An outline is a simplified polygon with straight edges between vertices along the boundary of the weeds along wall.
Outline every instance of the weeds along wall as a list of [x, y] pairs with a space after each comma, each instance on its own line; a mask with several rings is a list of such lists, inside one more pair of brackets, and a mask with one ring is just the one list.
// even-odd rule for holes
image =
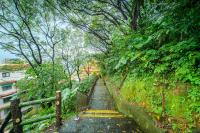
[[[155, 77], [140, 77], [129, 76], [126, 80], [123, 86], [120, 90], [117, 89], [119, 85], [120, 81], [120, 77], [115, 75], [106, 79], [108, 81], [107, 85], [111, 93], [117, 93], [118, 91], [117, 98], [121, 100], [116, 100], [119, 110], [122, 108], [121, 103], [128, 103], [129, 108], [134, 108], [137, 113], [144, 112], [150, 116], [154, 119], [154, 124], [158, 127], [164, 128], [164, 130], [171, 130], [174, 132], [191, 132], [195, 128], [199, 128], [199, 114], [195, 113], [191, 110], [191, 106], [194, 104], [198, 106], [198, 103], [192, 103], [188, 96], [188, 92], [192, 86], [183, 82], [179, 82], [175, 85], [170, 85], [165, 88], [166, 86], [157, 85], [156, 83]], [[140, 107], [142, 111], [138, 111], [136, 107]], [[135, 111], [129, 111], [128, 114], [133, 113]], [[123, 100], [127, 102], [119, 101]], [[136, 115], [136, 119], [137, 117], [140, 115]], [[162, 96], [164, 92], [164, 97]], [[124, 112], [124, 110], [121, 111]], [[124, 113], [127, 114], [127, 112]], [[164, 98], [164, 103], [163, 101]]]

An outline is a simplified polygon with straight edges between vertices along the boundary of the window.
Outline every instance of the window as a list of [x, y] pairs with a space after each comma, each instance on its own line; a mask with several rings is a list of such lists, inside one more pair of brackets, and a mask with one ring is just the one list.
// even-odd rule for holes
[[12, 89], [12, 84], [6, 84], [2, 86], [2, 90], [5, 91]]
[[2, 77], [10, 77], [10, 73], [8, 72], [3, 72], [2, 75]]

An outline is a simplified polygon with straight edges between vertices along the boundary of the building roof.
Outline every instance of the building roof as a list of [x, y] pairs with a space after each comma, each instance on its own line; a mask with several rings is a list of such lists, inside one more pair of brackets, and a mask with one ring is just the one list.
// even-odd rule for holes
[[11, 80], [9, 81], [5, 81], [1, 82], [0, 80], [0, 85], [2, 85], [12, 83], [16, 83], [16, 80]]
[[28, 64], [0, 64], [0, 71], [5, 71], [3, 72], [8, 71], [18, 71], [27, 69], [29, 66]]

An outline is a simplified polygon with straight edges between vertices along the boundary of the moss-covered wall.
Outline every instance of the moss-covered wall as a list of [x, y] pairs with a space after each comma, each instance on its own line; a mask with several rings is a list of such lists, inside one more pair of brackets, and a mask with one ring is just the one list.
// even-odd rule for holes
[[105, 84], [109, 91], [115, 101], [117, 107], [119, 111], [128, 116], [134, 119], [136, 122], [145, 133], [163, 133], [164, 131], [160, 128], [156, 127], [156, 123], [145, 111], [142, 107], [135, 105], [130, 104], [129, 102], [120, 97], [119, 96], [117, 91], [113, 89], [108, 87], [105, 81]]

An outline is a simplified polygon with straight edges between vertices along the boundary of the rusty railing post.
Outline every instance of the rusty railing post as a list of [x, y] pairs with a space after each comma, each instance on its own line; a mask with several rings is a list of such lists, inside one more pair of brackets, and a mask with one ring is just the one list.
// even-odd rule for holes
[[20, 99], [16, 98], [16, 99], [11, 100], [10, 109], [11, 107], [11, 113], [13, 125], [13, 132], [16, 133], [23, 133], [23, 129], [21, 124], [20, 126], [20, 124], [22, 120], [22, 116], [21, 109], [19, 105], [20, 103]]
[[56, 91], [56, 126], [58, 129], [61, 125], [62, 123], [61, 120], [62, 122], [61, 111], [61, 91]]

